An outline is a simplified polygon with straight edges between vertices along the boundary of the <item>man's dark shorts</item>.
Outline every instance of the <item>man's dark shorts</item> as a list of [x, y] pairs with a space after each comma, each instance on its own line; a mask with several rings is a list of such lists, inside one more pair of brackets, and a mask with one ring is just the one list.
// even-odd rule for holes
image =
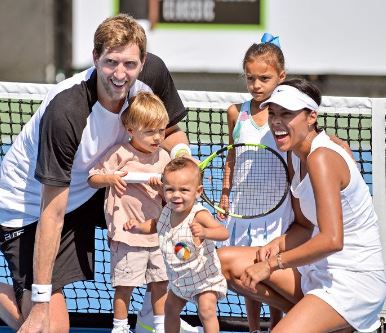
[[[77, 281], [94, 279], [95, 226], [105, 227], [105, 221], [103, 209], [104, 193], [104, 189], [95, 192], [97, 193], [81, 206], [72, 212], [65, 215], [63, 230], [62, 230], [60, 247], [58, 253], [54, 266], [52, 280], [53, 292], [63, 287], [67, 284]], [[33, 282], [33, 254], [36, 228], [38, 223], [34, 223], [20, 228], [11, 228], [0, 226], [0, 246], [11, 272], [16, 299], [20, 303], [24, 289], [31, 290], [31, 286]]]

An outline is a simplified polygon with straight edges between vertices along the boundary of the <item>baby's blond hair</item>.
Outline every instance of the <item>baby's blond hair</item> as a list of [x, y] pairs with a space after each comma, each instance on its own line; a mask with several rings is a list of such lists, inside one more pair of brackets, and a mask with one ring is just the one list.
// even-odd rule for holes
[[160, 128], [166, 127], [169, 121], [168, 114], [164, 105], [160, 98], [154, 94], [149, 92], [140, 92], [135, 96], [129, 99], [129, 105], [122, 113], [121, 118], [122, 122], [126, 129]]

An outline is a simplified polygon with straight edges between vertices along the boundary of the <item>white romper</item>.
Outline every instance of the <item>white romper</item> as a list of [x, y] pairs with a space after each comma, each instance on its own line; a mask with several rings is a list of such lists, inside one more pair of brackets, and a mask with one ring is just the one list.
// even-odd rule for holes
[[[206, 291], [212, 291], [217, 292], [219, 300], [226, 296], [227, 288], [226, 280], [222, 274], [220, 263], [215, 247], [214, 241], [205, 239], [199, 246], [194, 243], [192, 233], [189, 227], [198, 211], [208, 210], [196, 202], [189, 214], [184, 221], [175, 227], [171, 227], [170, 220], [172, 210], [166, 205], [163, 210], [157, 225], [157, 230], [159, 238], [159, 245], [165, 261], [169, 283], [168, 288], [177, 296], [188, 301], [196, 302], [196, 296]], [[190, 258], [186, 260], [179, 259], [175, 253], [175, 247], [177, 243], [184, 243], [190, 249]]]
[[[355, 162], [343, 148], [332, 142], [325, 132], [321, 132], [312, 142], [310, 154], [319, 147], [325, 147], [338, 153], [347, 163], [350, 173], [350, 181], [346, 188], [341, 191], [341, 201], [343, 216], [344, 245], [342, 250], [312, 264], [297, 268], [302, 275], [301, 283], [303, 294], [312, 294], [322, 299], [332, 307], [351, 325], [360, 332], [373, 332], [380, 324], [378, 317], [386, 297], [386, 285], [381, 245], [376, 216], [372, 203], [372, 199], [369, 190], [358, 169]], [[308, 173], [300, 182], [300, 164], [297, 158], [294, 167], [295, 174], [292, 183], [291, 190], [294, 196], [299, 199], [301, 209], [305, 217], [315, 225], [314, 235], [318, 233], [315, 199]]]
[[[252, 219], [242, 219], [230, 217], [226, 220], [224, 226], [229, 230], [230, 238], [222, 242], [218, 242], [218, 246], [263, 246], [275, 238], [281, 236], [286, 231], [293, 220], [293, 213], [289, 193], [288, 196], [279, 208], [266, 216]], [[256, 124], [252, 118], [250, 109], [252, 100], [243, 103], [232, 134], [234, 143], [261, 143], [275, 150], [287, 161], [287, 154], [279, 151], [274, 140], [273, 136], [267, 123], [260, 127]], [[240, 175], [241, 169], [244, 174], [246, 168], [241, 165], [251, 162], [244, 159], [246, 154], [242, 154], [236, 157], [232, 182], [232, 186], [237, 187], [239, 179], [245, 179], [245, 175]], [[230, 204], [235, 207], [244, 200], [248, 200], [248, 193], [236, 193], [233, 200]]]

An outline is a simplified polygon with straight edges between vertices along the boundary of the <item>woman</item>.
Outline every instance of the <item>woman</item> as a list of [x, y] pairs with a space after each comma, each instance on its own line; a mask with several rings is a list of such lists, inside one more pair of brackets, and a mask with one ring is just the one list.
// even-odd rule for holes
[[291, 180], [291, 188], [295, 221], [286, 234], [277, 238], [262, 248], [248, 248], [232, 247], [220, 249], [219, 254], [225, 275], [231, 288], [242, 294], [267, 303], [288, 313], [272, 332], [351, 332], [355, 329], [364, 332], [371, 332], [379, 326], [378, 316], [386, 297], [386, 285], [379, 232], [370, 193], [353, 159], [342, 147], [331, 141], [324, 131], [320, 131], [317, 126], [317, 110], [321, 102], [321, 95], [317, 88], [307, 81], [296, 79], [286, 81], [277, 87], [269, 99], [262, 103], [261, 107], [269, 106], [269, 124], [278, 148], [288, 153], [288, 163]]

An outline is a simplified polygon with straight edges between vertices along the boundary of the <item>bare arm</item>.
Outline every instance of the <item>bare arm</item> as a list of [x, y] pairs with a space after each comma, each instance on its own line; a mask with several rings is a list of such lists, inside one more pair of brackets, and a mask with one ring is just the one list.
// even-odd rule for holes
[[[229, 195], [232, 187], [233, 169], [234, 171], [235, 157], [234, 150], [230, 150], [227, 156], [225, 163], [224, 171], [222, 192], [219, 207], [225, 209], [223, 210], [228, 211], [229, 207]], [[232, 104], [227, 111], [228, 135], [229, 136], [228, 141], [230, 145], [234, 143], [232, 132], [233, 134], [234, 127], [238, 117], [240, 105], [236, 105]], [[225, 219], [226, 215], [222, 213], [218, 212], [218, 217], [221, 219]]]
[[96, 188], [102, 188], [110, 186], [114, 188], [119, 197], [123, 195], [125, 191], [127, 186], [126, 182], [121, 178], [127, 174], [127, 172], [123, 172], [123, 171], [119, 173], [121, 174], [95, 174], [89, 177], [88, 182], [91, 187]]
[[198, 212], [195, 217], [191, 225], [190, 226], [193, 236], [202, 239], [206, 239], [222, 241], [227, 239], [229, 237], [229, 233], [227, 229], [215, 220], [212, 216], [208, 211], [203, 210]]
[[351, 149], [347, 142], [341, 139], [336, 136], [330, 136], [330, 139], [335, 143], [342, 147], [352, 158], [354, 160], [355, 160]]
[[[40, 285], [47, 285], [51, 284], [53, 268], [60, 243], [61, 232], [63, 227], [65, 213], [67, 205], [69, 191], [69, 187], [59, 187], [43, 185], [42, 189], [41, 214], [36, 231], [33, 266], [34, 283]], [[31, 311], [26, 320], [18, 332], [23, 333], [48, 332], [49, 324], [49, 302], [33, 303]]]
[[[323, 149], [319, 148], [309, 156], [307, 163], [307, 167], [314, 193], [316, 205], [316, 212], [319, 230], [319, 234], [300, 245], [282, 254], [282, 261], [285, 267], [296, 267], [314, 262], [342, 249], [343, 247], [343, 217], [340, 196], [340, 191], [349, 183], [349, 173], [347, 165], [343, 159], [336, 153], [328, 149]], [[305, 219], [300, 209], [299, 203], [296, 198], [294, 208], [295, 216], [295, 220]], [[292, 232], [287, 234], [286, 239], [287, 246], [294, 245], [295, 238], [293, 233], [298, 229], [291, 230]], [[273, 258], [269, 260], [271, 266], [277, 268], [277, 261]], [[329, 167], [334, 164], [334, 168]]]
[[50, 284], [51, 282], [53, 268], [60, 242], [60, 237], [63, 226], [65, 213], [67, 205], [69, 191], [69, 187], [59, 187], [43, 185], [42, 192], [41, 214], [36, 233], [34, 255], [34, 265], [33, 270], [34, 278], [34, 282], [38, 284]]
[[123, 227], [125, 231], [132, 230], [134, 229], [139, 231], [140, 233], [145, 234], [153, 234], [157, 232], [156, 226], [157, 222], [158, 219], [150, 219], [143, 222], [142, 223], [134, 219], [131, 219], [125, 223]]
[[178, 125], [174, 125], [166, 129], [165, 138], [164, 142], [162, 143], [162, 147], [169, 152], [170, 152], [172, 148], [176, 145], [180, 143], [184, 143], [188, 145], [189, 145], [189, 142], [187, 137], [185, 133], [180, 129]]

